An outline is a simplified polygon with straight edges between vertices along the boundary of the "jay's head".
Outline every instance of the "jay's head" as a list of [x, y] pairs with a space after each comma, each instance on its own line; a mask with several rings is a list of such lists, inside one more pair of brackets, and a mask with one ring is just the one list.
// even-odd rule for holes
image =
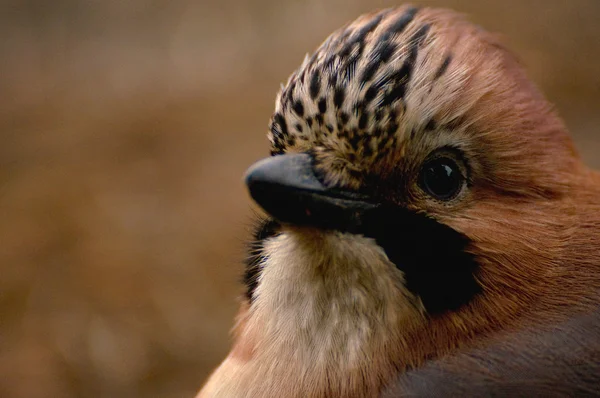
[[[269, 135], [272, 157], [256, 163], [245, 176], [252, 198], [271, 216], [270, 233], [262, 237], [290, 234], [315, 243], [305, 250], [334, 252], [361, 240], [363, 260], [385, 253], [391, 269], [403, 282], [398, 294], [406, 295], [406, 288], [414, 306], [433, 316], [474, 304], [479, 299], [498, 294], [517, 301], [531, 294], [531, 283], [555, 255], [562, 233], [558, 219], [564, 215], [578, 161], [565, 127], [526, 76], [516, 60], [491, 35], [450, 12], [405, 7], [368, 14], [332, 34], [316, 52], [305, 61], [279, 93]], [[259, 270], [253, 276], [251, 297], [261, 279]], [[339, 252], [337, 260], [343, 262], [348, 253]], [[356, 272], [349, 267], [338, 272]]]
[[252, 197], [268, 214], [257, 230], [246, 272], [247, 302], [238, 331], [238, 343], [214, 380], [239, 380], [232, 389], [276, 396], [286, 384], [286, 396], [366, 396], [395, 372], [421, 364], [508, 328], [533, 314], [551, 317], [582, 298], [581, 267], [574, 264], [584, 255], [574, 253], [573, 239], [579, 216], [576, 203], [589, 202], [586, 186], [589, 172], [581, 164], [564, 125], [524, 73], [517, 60], [492, 36], [450, 11], [403, 7], [368, 14], [333, 33], [291, 76], [278, 95], [269, 133], [272, 156], [254, 164], [244, 177]]

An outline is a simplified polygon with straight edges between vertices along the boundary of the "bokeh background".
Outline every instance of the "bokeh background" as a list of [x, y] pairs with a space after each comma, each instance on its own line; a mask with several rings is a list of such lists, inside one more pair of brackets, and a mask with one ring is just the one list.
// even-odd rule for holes
[[[379, 0], [214, 0], [125, 0], [0, 1], [0, 397], [191, 397], [228, 350], [244, 253], [244, 244], [253, 209], [240, 179], [246, 167], [269, 152], [265, 134], [278, 86], [331, 31], [365, 11], [396, 4]], [[600, 0], [431, 0], [419, 4], [450, 7], [471, 15], [472, 20], [504, 35], [505, 42], [520, 56], [532, 76], [564, 116], [586, 161], [600, 167]]]

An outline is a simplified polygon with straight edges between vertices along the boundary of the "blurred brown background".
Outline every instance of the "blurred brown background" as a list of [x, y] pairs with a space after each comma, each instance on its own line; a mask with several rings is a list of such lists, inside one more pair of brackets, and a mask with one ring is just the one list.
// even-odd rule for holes
[[[243, 249], [252, 207], [240, 179], [246, 167], [267, 153], [266, 128], [279, 84], [328, 33], [365, 11], [397, 4], [389, 1], [294, 0], [216, 1], [102, 0], [2, 1], [0, 10], [0, 397], [191, 397], [229, 348], [228, 332], [234, 316]], [[560, 110], [588, 163], [600, 167], [600, 23], [600, 0], [538, 0], [522, 1], [438, 0], [419, 3], [450, 7], [471, 15], [472, 20], [505, 36], [506, 43], [519, 54], [531, 75]]]

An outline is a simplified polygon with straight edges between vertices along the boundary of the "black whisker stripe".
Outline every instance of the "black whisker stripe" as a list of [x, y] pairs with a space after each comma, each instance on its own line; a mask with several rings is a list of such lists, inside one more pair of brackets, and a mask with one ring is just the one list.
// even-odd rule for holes
[[407, 289], [420, 297], [428, 313], [432, 315], [459, 308], [472, 300], [474, 296], [481, 292], [481, 287], [476, 280], [477, 263], [468, 250], [470, 241], [466, 236], [443, 224], [425, 215], [415, 213], [403, 208], [394, 206], [382, 206], [366, 217], [358, 232], [374, 239], [384, 250], [390, 261], [396, 265], [405, 275]]

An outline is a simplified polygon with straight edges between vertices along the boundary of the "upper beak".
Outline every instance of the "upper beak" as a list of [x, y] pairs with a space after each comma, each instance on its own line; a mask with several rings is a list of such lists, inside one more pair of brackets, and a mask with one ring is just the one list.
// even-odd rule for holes
[[280, 155], [267, 158], [257, 162], [248, 169], [245, 176], [245, 182], [253, 199], [268, 213], [279, 221], [292, 224], [312, 226], [329, 229], [336, 229], [351, 232], [360, 229], [366, 213], [378, 207], [376, 203], [369, 202], [365, 196], [352, 192], [333, 189], [325, 186], [315, 175], [312, 156], [306, 153]]

